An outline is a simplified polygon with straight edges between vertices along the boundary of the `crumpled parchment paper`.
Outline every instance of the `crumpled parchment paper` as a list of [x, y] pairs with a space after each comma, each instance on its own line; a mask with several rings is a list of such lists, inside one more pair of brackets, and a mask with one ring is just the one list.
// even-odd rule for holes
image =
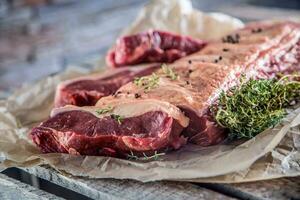
[[[58, 171], [76, 176], [86, 176], [92, 178], [106, 178], [133, 179], [145, 182], [159, 180], [175, 180], [201, 182], [219, 182], [223, 183], [253, 181], [289, 176], [300, 176], [300, 108], [292, 110], [285, 120], [276, 127], [265, 131], [254, 138], [245, 142], [234, 143], [226, 143], [205, 148], [190, 144], [177, 151], [161, 157], [156, 161], [133, 161], [107, 157], [79, 156], [55, 153], [42, 155], [32, 142], [28, 136], [31, 127], [48, 118], [53, 102], [56, 85], [61, 81], [91, 73], [91, 70], [73, 67], [59, 74], [44, 79], [32, 85], [26, 86], [18, 90], [5, 101], [0, 101], [0, 170], [10, 167], [29, 167], [44, 164], [48, 164]], [[193, 9], [190, 0], [154, 0], [139, 13], [137, 19], [122, 34], [134, 33], [150, 29], [158, 29], [171, 31], [203, 39], [216, 39], [238, 28], [243, 27], [243, 23], [239, 20], [220, 13], [203, 13]], [[104, 68], [103, 59], [95, 65], [96, 72]]]

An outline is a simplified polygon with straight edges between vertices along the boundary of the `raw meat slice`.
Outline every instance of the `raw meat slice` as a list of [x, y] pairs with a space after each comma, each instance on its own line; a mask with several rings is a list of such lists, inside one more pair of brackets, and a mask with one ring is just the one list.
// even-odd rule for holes
[[203, 48], [207, 44], [204, 41], [191, 38], [187, 36], [182, 36], [172, 33], [155, 30], [150, 30], [150, 31], [133, 35], [122, 37], [117, 40], [116, 44], [113, 49], [109, 51], [107, 56], [106, 61], [109, 66], [118, 67], [142, 63], [155, 62], [162, 62], [169, 63], [174, 61], [180, 58], [190, 54], [198, 51]]
[[131, 81], [136, 77], [139, 77], [151, 74], [155, 69], [159, 68], [160, 64], [153, 64], [146, 66], [139, 66], [135, 67], [110, 70], [99, 74], [87, 76], [65, 81], [59, 84], [56, 91], [55, 98], [55, 107], [61, 107], [66, 105], [87, 106], [91, 106], [95, 105], [98, 100], [102, 97], [107, 96], [113, 94], [123, 85]]
[[[144, 102], [140, 101], [134, 104], [122, 103], [117, 103], [111, 104], [112, 110], [106, 113], [98, 113], [102, 109], [98, 107], [82, 107], [68, 106], [61, 108], [54, 109], [49, 119], [33, 129], [30, 134], [33, 140], [43, 153], [59, 152], [80, 155], [102, 155], [120, 157], [125, 157], [130, 154], [139, 156], [144, 154], [151, 155], [155, 152], [166, 151], [170, 149], [177, 149], [186, 143], [186, 139], [180, 136], [182, 129], [187, 126], [188, 120], [176, 107], [164, 102], [155, 101], [155, 103], [145, 100]], [[133, 110], [133, 112], [122, 116], [123, 110]], [[123, 117], [117, 119], [116, 116], [121, 116]]]

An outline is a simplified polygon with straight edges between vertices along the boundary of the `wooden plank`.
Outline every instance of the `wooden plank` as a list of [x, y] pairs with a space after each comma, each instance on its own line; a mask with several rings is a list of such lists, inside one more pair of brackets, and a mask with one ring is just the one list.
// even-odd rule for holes
[[26, 184], [16, 180], [8, 177], [2, 174], [0, 174], [0, 199], [3, 200], [29, 200], [27, 199], [34, 200], [59, 200], [63, 198], [61, 198], [49, 193], [43, 191]]
[[278, 200], [300, 200], [300, 181], [299, 177], [294, 177], [290, 178], [283, 178], [271, 180], [251, 182], [250, 183], [228, 184], [196, 184], [206, 188], [212, 189], [219, 192], [230, 195], [234, 195], [239, 198], [253, 200], [263, 200], [267, 199]]
[[157, 182], [143, 183], [135, 181], [127, 180], [101, 179], [93, 179], [74, 177], [67, 177], [48, 167], [42, 166], [44, 167], [22, 168], [21, 169], [41, 178], [89, 197], [93, 199], [138, 199], [147, 200], [162, 199], [166, 200], [181, 199], [197, 200], [206, 199], [223, 200], [234, 199], [225, 195], [188, 183], [164, 182]]
[[249, 194], [254, 194], [258, 197], [260, 197], [264, 199], [281, 200], [300, 200], [300, 177], [296, 177], [292, 178], [283, 178], [271, 180], [254, 182], [249, 183], [237, 184], [226, 185], [226, 186], [232, 187], [242, 192]]

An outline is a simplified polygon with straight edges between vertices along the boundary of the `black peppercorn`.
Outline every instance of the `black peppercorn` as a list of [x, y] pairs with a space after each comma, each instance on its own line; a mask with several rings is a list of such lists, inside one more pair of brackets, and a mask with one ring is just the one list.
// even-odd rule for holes
[[254, 33], [258, 33], [262, 32], [262, 28], [258, 28], [256, 29], [252, 29], [251, 32]]
[[238, 34], [233, 35], [235, 36], [229, 35], [224, 38], [222, 38], [222, 42], [225, 43], [233, 43], [231, 44], [239, 43], [239, 41], [240, 35]]

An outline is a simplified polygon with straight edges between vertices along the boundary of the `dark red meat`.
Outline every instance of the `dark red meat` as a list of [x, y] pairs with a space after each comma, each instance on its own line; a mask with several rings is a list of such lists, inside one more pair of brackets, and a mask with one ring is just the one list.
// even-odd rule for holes
[[129, 82], [134, 80], [135, 77], [139, 77], [151, 74], [155, 70], [161, 66], [158, 64], [154, 64], [154, 65], [146, 67], [145, 68], [141, 67], [133, 69], [129, 68], [120, 70], [111, 71], [110, 75], [102, 77], [101, 73], [99, 78], [91, 77], [87, 76], [87, 77], [71, 80], [62, 83], [57, 87], [55, 101], [55, 107], [61, 107], [66, 105], [87, 106], [91, 106], [95, 105], [98, 100], [102, 97], [110, 95], [114, 93], [123, 85]]
[[182, 134], [187, 138], [189, 142], [197, 144], [201, 146], [207, 146], [214, 145], [219, 143], [225, 139], [227, 135], [226, 130], [218, 125], [208, 111], [207, 114], [201, 116], [197, 115], [194, 111], [187, 108], [181, 108], [181, 109], [190, 120], [189, 126], [183, 130]]
[[204, 41], [190, 38], [191, 37], [177, 35], [172, 33], [154, 30], [153, 32], [152, 30], [147, 32], [123, 37], [117, 40], [115, 47], [108, 53], [106, 60], [109, 66], [118, 67], [137, 64], [141, 63], [156, 62], [164, 62], [169, 63], [174, 61], [180, 58], [198, 51], [204, 47], [206, 43]]
[[133, 153], [137, 155], [143, 153], [149, 153], [162, 150], [178, 148], [187, 141], [179, 136], [183, 128], [174, 120], [165, 113], [159, 111], [146, 113], [142, 115], [134, 117], [126, 118], [120, 124], [110, 116], [99, 118], [88, 112], [84, 111], [73, 110], [57, 114], [53, 117], [42, 123], [31, 131], [31, 137], [44, 154], [54, 152], [75, 154], [82, 155], [101, 155], [123, 157], [128, 153]]

